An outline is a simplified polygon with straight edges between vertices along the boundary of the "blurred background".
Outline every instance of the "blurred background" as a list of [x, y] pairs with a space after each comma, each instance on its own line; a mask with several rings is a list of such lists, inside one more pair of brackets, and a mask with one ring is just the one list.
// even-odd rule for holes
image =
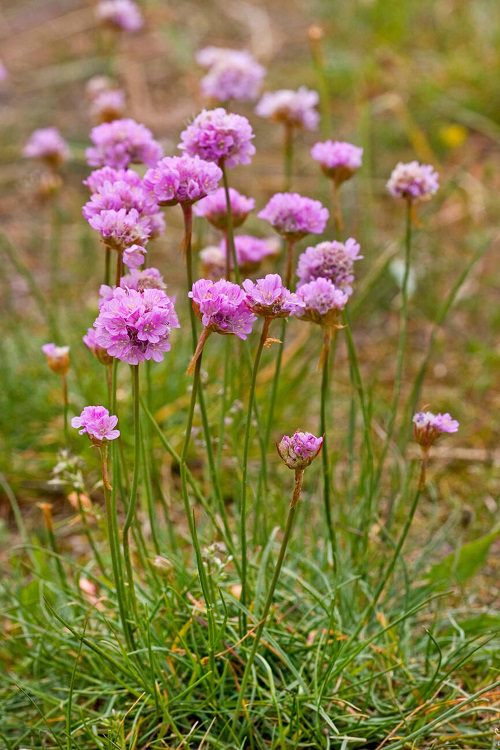
[[[499, 466], [500, 273], [498, 259], [498, 221], [500, 202], [500, 4], [494, 0], [402, 0], [390, 4], [383, 0], [236, 2], [141, 2], [146, 24], [139, 32], [113, 40], [97, 23], [93, 3], [77, 0], [2, 0], [0, 11], [0, 54], [6, 72], [0, 85], [0, 179], [2, 336], [0, 340], [0, 465], [28, 515], [48, 490], [47, 483], [57, 450], [61, 422], [58, 382], [48, 372], [39, 347], [48, 340], [71, 344], [75, 371], [72, 400], [76, 410], [92, 390], [99, 368], [81, 347], [81, 335], [95, 318], [96, 291], [102, 275], [102, 249], [80, 213], [88, 193], [81, 183], [89, 171], [83, 155], [93, 123], [85, 91], [88, 80], [97, 75], [110, 75], [126, 93], [126, 114], [149, 126], [169, 154], [174, 154], [180, 131], [204, 104], [198, 87], [202, 72], [193, 59], [197, 50], [207, 45], [249, 49], [268, 70], [265, 90], [304, 85], [320, 90], [327, 115], [322, 121], [321, 136], [352, 141], [365, 149], [363, 170], [343, 191], [348, 233], [360, 241], [365, 259], [360, 265], [360, 292], [351, 314], [365, 379], [378, 392], [373, 411], [383, 411], [391, 396], [399, 300], [397, 256], [403, 234], [404, 210], [385, 194], [385, 183], [396, 161], [416, 159], [433, 164], [441, 174], [442, 187], [434, 200], [422, 208], [415, 244], [409, 374], [417, 372], [439, 307], [469, 262], [476, 261], [444, 330], [438, 327], [422, 398], [437, 410], [450, 410], [463, 423], [459, 441], [442, 449], [442, 467], [455, 466], [445, 476], [447, 505], [432, 509], [432, 524], [439, 526], [451, 517], [450, 541], [458, 528], [472, 538], [489, 529], [495, 516], [500, 485]], [[258, 209], [282, 184], [281, 128], [256, 117], [250, 104], [235, 109], [250, 118], [256, 133], [257, 154], [251, 166], [232, 171], [232, 185], [256, 198]], [[33, 129], [56, 125], [70, 144], [72, 157], [64, 170], [64, 187], [56, 208], [36, 201], [37, 166], [22, 157], [22, 148]], [[170, 290], [181, 284], [183, 269], [177, 258], [182, 226], [180, 212], [168, 212], [168, 232], [155, 243], [149, 260], [166, 272]], [[293, 188], [328, 202], [328, 186], [308, 154], [319, 133], [306, 133], [299, 136]], [[295, 367], [294, 398], [280, 407], [279, 419], [288, 426], [295, 404], [307, 396], [303, 356]], [[339, 421], [346, 415], [341, 396], [348, 391], [347, 356], [342, 344], [338, 352], [335, 407]], [[314, 372], [317, 342], [300, 342], [310, 373]], [[245, 229], [262, 236], [269, 230], [253, 215]], [[165, 391], [166, 400], [179, 394], [178, 382]], [[197, 245], [210, 241], [198, 226]], [[50, 269], [58, 265], [56, 282]]]

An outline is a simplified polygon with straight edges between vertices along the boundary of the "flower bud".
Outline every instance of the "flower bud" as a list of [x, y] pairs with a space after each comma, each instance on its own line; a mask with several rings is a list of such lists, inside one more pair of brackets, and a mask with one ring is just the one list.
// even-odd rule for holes
[[321, 450], [323, 443], [323, 437], [316, 437], [312, 434], [307, 432], [296, 432], [291, 437], [286, 435], [282, 437], [281, 441], [277, 444], [277, 449], [280, 456], [289, 469], [296, 470], [304, 470], [314, 460]]
[[429, 411], [415, 413], [413, 419], [415, 440], [424, 450], [428, 450], [442, 434], [458, 432], [459, 422], [453, 419], [449, 413], [440, 414], [434, 414]]
[[62, 376], [66, 375], [70, 367], [69, 347], [67, 346], [61, 347], [57, 346], [53, 343], [49, 343], [42, 346], [42, 352], [46, 355], [49, 368], [56, 373]]

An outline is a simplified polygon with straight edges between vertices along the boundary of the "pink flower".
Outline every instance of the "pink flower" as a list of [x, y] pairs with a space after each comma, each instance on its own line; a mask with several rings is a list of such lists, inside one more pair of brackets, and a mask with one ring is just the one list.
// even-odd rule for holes
[[[272, 238], [260, 238], [250, 235], [238, 235], [234, 237], [237, 260], [240, 270], [249, 272], [257, 269], [265, 258], [279, 253], [279, 248]], [[226, 245], [226, 240], [223, 238], [220, 245], [224, 259], [228, 251]], [[230, 256], [230, 264], [232, 268], [233, 260]]]
[[276, 193], [269, 201], [263, 210], [258, 213], [259, 218], [266, 220], [270, 223], [278, 234], [291, 239], [300, 239], [310, 233], [321, 234], [325, 228], [329, 215], [328, 211], [320, 202], [296, 193]]
[[352, 290], [351, 284], [354, 280], [354, 262], [363, 258], [359, 253], [361, 246], [351, 237], [344, 243], [336, 241], [320, 243], [316, 246], [308, 247], [299, 257], [297, 271], [300, 286], [320, 277], [332, 280], [335, 286], [350, 294]]
[[94, 145], [86, 149], [86, 157], [89, 165], [96, 167], [108, 166], [116, 168], [127, 168], [130, 163], [143, 163], [149, 166], [154, 166], [162, 156], [162, 150], [160, 146], [154, 139], [150, 130], [132, 119], [119, 119], [112, 122], [100, 124], [92, 129], [90, 138]]
[[94, 324], [96, 331], [96, 343], [107, 351], [109, 355], [133, 365], [152, 359], [157, 362], [163, 361], [164, 353], [170, 350], [170, 336], [172, 328], [178, 328], [179, 324], [173, 301], [160, 289], [145, 288], [143, 293], [132, 289], [120, 287], [113, 289], [110, 297], [101, 301], [99, 314]]
[[115, 429], [119, 419], [116, 416], [110, 415], [108, 410], [102, 406], [87, 406], [82, 411], [79, 417], [74, 417], [71, 421], [71, 425], [75, 428], [79, 428], [79, 435], [87, 434], [94, 444], [100, 445], [104, 442], [113, 440], [119, 437], [120, 431]]
[[[195, 216], [204, 217], [214, 226], [218, 229], [223, 230], [227, 229], [227, 209], [225, 192], [223, 188], [219, 188], [209, 195], [201, 200], [194, 208]], [[255, 205], [254, 199], [246, 197], [231, 187], [229, 191], [231, 209], [233, 221], [233, 227], [236, 228], [242, 225], [250, 212], [254, 209]]]
[[42, 352], [44, 353], [47, 359], [47, 363], [50, 369], [60, 375], [64, 375], [68, 372], [70, 365], [69, 351], [70, 350], [68, 346], [62, 346], [64, 347], [57, 346], [53, 343], [47, 343], [41, 347]]
[[387, 184], [387, 190], [393, 197], [402, 198], [412, 201], [422, 201], [429, 200], [437, 191], [439, 187], [439, 176], [431, 165], [423, 165], [416, 161], [406, 163], [398, 163], [394, 169]]
[[141, 216], [136, 209], [128, 210], [124, 208], [118, 210], [104, 210], [88, 219], [91, 227], [100, 233], [103, 239], [108, 246], [121, 252], [132, 245], [142, 245], [146, 242], [150, 235], [150, 225], [147, 217]]
[[459, 427], [459, 422], [451, 417], [449, 413], [441, 413], [435, 414], [429, 411], [416, 413], [413, 418], [415, 440], [425, 449], [430, 448], [442, 434], [456, 433]]
[[297, 295], [304, 304], [305, 308], [302, 318], [319, 324], [325, 326], [334, 325], [338, 317], [338, 313], [344, 308], [348, 301], [350, 295], [344, 291], [338, 288], [328, 279], [320, 277], [297, 288]]
[[148, 288], [164, 290], [167, 288], [159, 269], [152, 267], [141, 270], [132, 269], [130, 274], [123, 276], [120, 281], [120, 287], [132, 289], [139, 291], [143, 291]]
[[219, 163], [223, 163], [229, 168], [242, 164], [249, 164], [255, 152], [255, 148], [251, 142], [254, 136], [250, 123], [245, 117], [228, 112], [222, 108], [217, 108], [212, 110], [203, 110], [181, 134], [181, 143], [178, 147], [190, 156], [198, 156], [203, 160]]
[[90, 108], [90, 114], [94, 121], [101, 123], [111, 122], [115, 120], [123, 117], [126, 108], [125, 93], [120, 89], [109, 89], [101, 92], [93, 98]]
[[106, 166], [92, 171], [88, 177], [83, 182], [89, 189], [92, 194], [102, 190], [107, 183], [113, 184], [117, 182], [124, 182], [131, 187], [142, 186], [142, 179], [137, 173], [130, 169], [116, 169], [112, 167]]
[[98, 361], [105, 365], [110, 365], [114, 359], [107, 354], [106, 350], [99, 346], [96, 341], [96, 332], [94, 328], [89, 328], [86, 333], [82, 338], [85, 345]]
[[267, 318], [279, 318], [299, 315], [303, 313], [305, 306], [304, 302], [295, 293], [290, 292], [283, 284], [281, 277], [277, 274], [267, 274], [263, 279], [259, 279], [255, 282], [247, 279], [241, 283], [246, 294], [246, 301], [248, 306], [255, 314]]
[[136, 3], [131, 0], [99, 0], [96, 10], [96, 15], [99, 21], [119, 31], [134, 32], [139, 30], [143, 25], [143, 18]]
[[23, 157], [39, 159], [52, 168], [56, 168], [69, 158], [70, 153], [68, 145], [57, 128], [53, 127], [49, 127], [35, 130], [31, 135], [23, 149]]
[[266, 71], [249, 52], [230, 49], [225, 49], [214, 47], [207, 47], [199, 51], [195, 59], [201, 66], [207, 68], [208, 72], [201, 82], [201, 89], [204, 96], [223, 102], [231, 100], [240, 101], [252, 101], [258, 97]]
[[256, 114], [262, 117], [281, 122], [289, 126], [307, 130], [315, 130], [319, 122], [319, 115], [315, 108], [320, 100], [317, 92], [302, 86], [296, 91], [288, 89], [265, 93], [256, 108]]
[[347, 180], [361, 167], [363, 150], [350, 143], [346, 142], [327, 140], [328, 141], [316, 143], [311, 150], [311, 155], [313, 159], [319, 163], [324, 173], [338, 184]]
[[216, 190], [218, 184], [222, 176], [222, 171], [215, 163], [201, 159], [196, 155], [192, 157], [184, 155], [180, 157], [165, 157], [159, 161], [155, 167], [148, 170], [144, 178], [144, 187], [159, 205], [191, 204], [201, 199]]
[[304, 432], [296, 432], [291, 436], [284, 435], [277, 445], [278, 453], [288, 468], [297, 471], [302, 471], [309, 466], [319, 453], [323, 444], [323, 437], [316, 437], [312, 433]]
[[124, 263], [128, 268], [133, 269], [137, 269], [144, 263], [145, 257], [144, 257], [147, 252], [146, 248], [135, 244], [124, 249], [122, 258]]
[[244, 341], [252, 330], [252, 326], [256, 319], [255, 315], [251, 312], [246, 302], [246, 295], [241, 287], [223, 279], [216, 282], [205, 279], [201, 279], [194, 283], [192, 289], [188, 294], [191, 299], [196, 313], [201, 319], [203, 326], [208, 329], [224, 335], [233, 334]]

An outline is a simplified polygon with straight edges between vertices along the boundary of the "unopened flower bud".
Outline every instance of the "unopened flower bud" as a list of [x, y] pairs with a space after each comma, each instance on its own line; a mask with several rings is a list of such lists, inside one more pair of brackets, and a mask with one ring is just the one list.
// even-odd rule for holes
[[319, 453], [323, 444], [323, 437], [316, 437], [312, 434], [307, 432], [297, 432], [291, 436], [284, 435], [277, 445], [278, 453], [288, 468], [296, 471], [303, 470], [310, 465]]
[[49, 343], [42, 346], [42, 352], [46, 355], [49, 368], [56, 373], [63, 376], [66, 375], [70, 367], [69, 347], [65, 346], [61, 347], [57, 346], [53, 343]]

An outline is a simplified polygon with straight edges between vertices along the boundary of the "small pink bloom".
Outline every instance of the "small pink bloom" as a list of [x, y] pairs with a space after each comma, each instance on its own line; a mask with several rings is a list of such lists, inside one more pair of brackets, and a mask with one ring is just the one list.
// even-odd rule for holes
[[277, 445], [278, 453], [288, 468], [297, 471], [301, 471], [308, 467], [317, 456], [322, 448], [323, 442], [323, 437], [316, 437], [312, 433], [304, 432], [296, 432], [291, 436], [284, 435]]
[[71, 421], [71, 425], [75, 428], [79, 428], [79, 435], [87, 434], [92, 442], [99, 445], [106, 441], [114, 440], [119, 437], [120, 431], [115, 429], [118, 422], [118, 418], [109, 414], [109, 412], [104, 406], [88, 406], [84, 408], [79, 417], [74, 417]]

